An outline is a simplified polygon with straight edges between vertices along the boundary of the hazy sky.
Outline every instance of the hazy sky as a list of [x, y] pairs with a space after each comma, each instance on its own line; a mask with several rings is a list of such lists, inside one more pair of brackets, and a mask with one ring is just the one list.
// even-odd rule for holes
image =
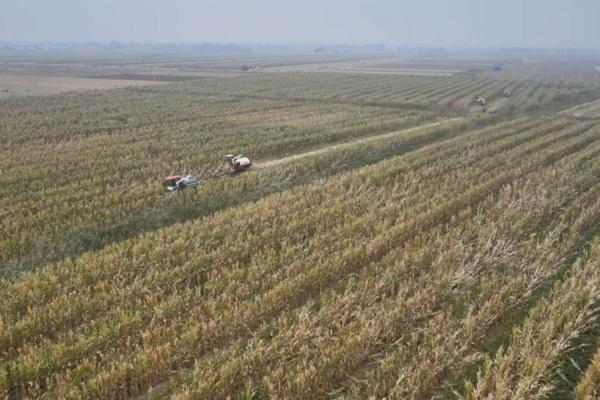
[[347, 0], [136, 0], [0, 0], [0, 40], [51, 41], [108, 41], [113, 40], [143, 42], [218, 42], [325, 43], [348, 44], [379, 43], [414, 46], [477, 47], [511, 46], [600, 48], [600, 0]]

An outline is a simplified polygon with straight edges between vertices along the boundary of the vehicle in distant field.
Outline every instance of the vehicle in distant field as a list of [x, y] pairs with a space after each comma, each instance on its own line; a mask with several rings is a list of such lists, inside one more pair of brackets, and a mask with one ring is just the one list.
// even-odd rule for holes
[[491, 65], [491, 70], [494, 71], [502, 71], [503, 69], [502, 65], [498, 63], [495, 63]]
[[506, 88], [508, 89], [504, 89], [503, 94], [506, 98], [510, 97], [512, 93], [510, 89]]
[[167, 184], [166, 189], [169, 191], [175, 191], [180, 192], [186, 189], [199, 186], [201, 182], [199, 178], [191, 175], [183, 175], [175, 174], [166, 177], [165, 179]]
[[261, 66], [251, 67], [247, 65], [244, 65], [241, 67], [241, 71], [244, 72], [260, 72], [261, 70]]
[[229, 166], [229, 171], [233, 173], [246, 171], [248, 169], [252, 166], [251, 160], [247, 157], [240, 155], [235, 155], [229, 154], [225, 156]]
[[475, 97], [474, 96], [474, 101], [477, 105], [478, 104], [483, 107], [484, 106], [486, 105], [486, 100], [484, 96], [480, 95], [479, 95]]

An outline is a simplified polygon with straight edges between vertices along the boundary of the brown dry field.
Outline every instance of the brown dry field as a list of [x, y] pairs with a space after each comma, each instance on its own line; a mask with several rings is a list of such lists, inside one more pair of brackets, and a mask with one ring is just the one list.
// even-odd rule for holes
[[0, 73], [0, 98], [5, 98], [13, 96], [42, 95], [49, 95], [72, 91], [100, 90], [132, 86], [137, 86], [163, 83], [157, 81], [114, 79], [103, 79], [68, 77], [62, 77], [31, 75], [14, 74]]

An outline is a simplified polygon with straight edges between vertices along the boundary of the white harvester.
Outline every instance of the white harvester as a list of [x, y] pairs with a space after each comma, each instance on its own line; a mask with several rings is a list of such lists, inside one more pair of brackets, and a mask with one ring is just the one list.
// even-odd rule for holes
[[[191, 174], [171, 174], [165, 178], [166, 186], [166, 190], [170, 192], [181, 192], [188, 188], [195, 188], [203, 183], [201, 179]], [[240, 155], [226, 155], [228, 171], [231, 173], [235, 173], [245, 171], [252, 166], [251, 160], [247, 157]]]
[[506, 88], [508, 89], [504, 89], [503, 94], [506, 98], [510, 97], [512, 93], [510, 89]]
[[484, 96], [479, 95], [474, 98], [474, 102], [482, 107], [486, 105], [486, 100]]
[[230, 172], [235, 173], [245, 171], [250, 168], [252, 164], [251, 160], [247, 157], [240, 155], [235, 155], [229, 154], [225, 156], [227, 161]]
[[165, 178], [167, 191], [176, 192], [181, 192], [188, 188], [194, 188], [200, 185], [201, 183], [200, 179], [192, 175], [188, 174], [188, 175], [173, 174]]

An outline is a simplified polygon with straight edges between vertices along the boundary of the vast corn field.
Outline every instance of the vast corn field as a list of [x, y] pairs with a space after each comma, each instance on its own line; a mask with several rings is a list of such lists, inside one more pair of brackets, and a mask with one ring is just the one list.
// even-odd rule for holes
[[[215, 70], [226, 75], [126, 88], [0, 99], [0, 398], [93, 399], [133, 398], [214, 399], [467, 399], [600, 398], [600, 122], [596, 110], [600, 95], [600, 72], [583, 63], [509, 63], [501, 73], [490, 72], [482, 61], [373, 60], [377, 73], [345, 65], [355, 60], [336, 56], [326, 70], [304, 65], [326, 62], [315, 56], [304, 60], [290, 56], [246, 59], [263, 66], [264, 72], [249, 74], [226, 73], [240, 67], [221, 59], [186, 60], [182, 67]], [[166, 193], [163, 178], [186, 170], [202, 177], [202, 186], [179, 193]], [[235, 175], [226, 173], [223, 156], [229, 153], [249, 155], [254, 163], [249, 171]], [[478, 94], [488, 98], [484, 108], [472, 101]], [[410, 71], [437, 68], [447, 72], [423, 74]]]

